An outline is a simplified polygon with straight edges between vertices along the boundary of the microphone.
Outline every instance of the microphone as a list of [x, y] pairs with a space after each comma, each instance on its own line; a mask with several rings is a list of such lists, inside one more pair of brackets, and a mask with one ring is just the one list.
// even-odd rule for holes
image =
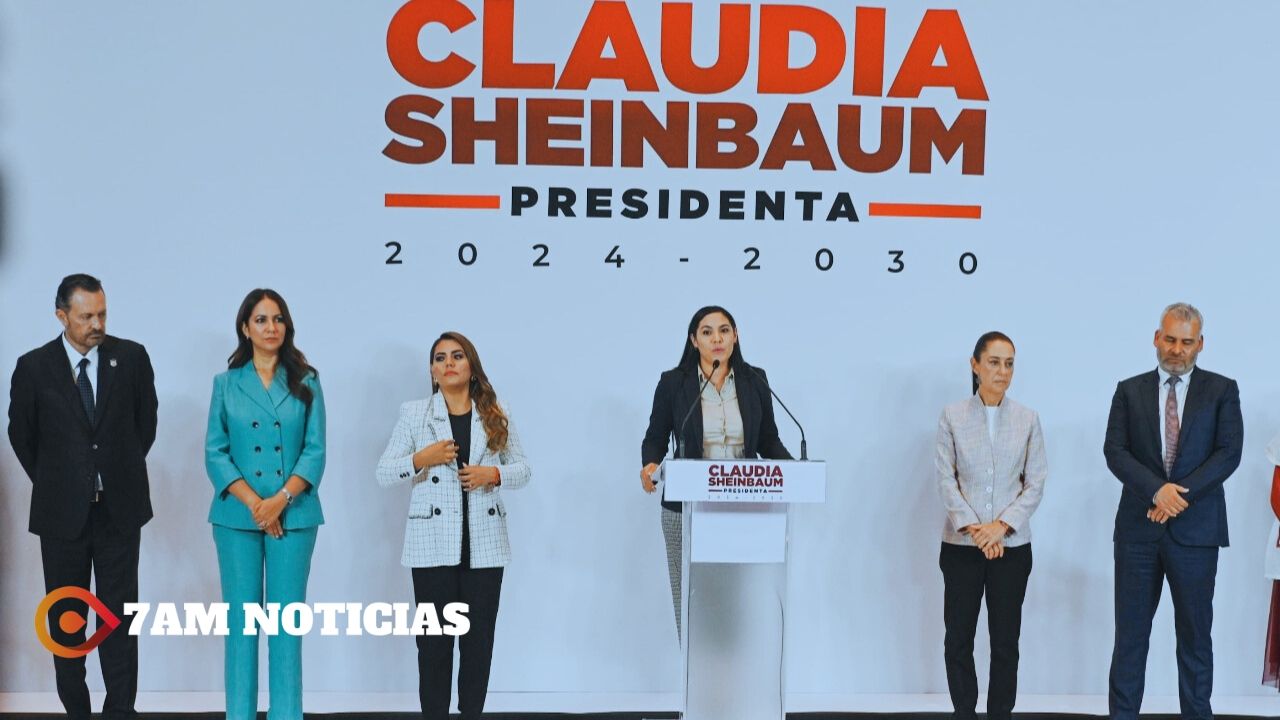
[[706, 385], [710, 382], [714, 374], [721, 364], [720, 359], [714, 359], [712, 365], [712, 371], [700, 386], [698, 394], [688, 409], [685, 415], [677, 433], [677, 447], [676, 458], [684, 458], [685, 452], [683, 431], [689, 420], [695, 408], [699, 405], [702, 393], [705, 389]]
[[803, 428], [796, 418], [777, 394], [773, 391], [763, 373], [757, 368], [753, 366], [748, 366], [763, 383], [773, 397], [797, 426], [801, 434], [800, 457], [800, 461], [807, 461], [807, 444]]

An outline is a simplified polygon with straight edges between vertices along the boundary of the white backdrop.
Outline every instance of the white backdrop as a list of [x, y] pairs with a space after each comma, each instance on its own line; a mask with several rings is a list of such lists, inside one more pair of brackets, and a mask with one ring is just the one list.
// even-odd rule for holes
[[[1111, 526], [1120, 487], [1104, 466], [1102, 438], [1114, 383], [1155, 366], [1150, 339], [1164, 304], [1187, 299], [1207, 315], [1203, 366], [1240, 380], [1246, 429], [1244, 463], [1226, 486], [1233, 546], [1221, 553], [1215, 623], [1216, 694], [1258, 695], [1269, 585], [1261, 576], [1270, 470], [1261, 450], [1280, 424], [1269, 296], [1277, 263], [1275, 114], [1280, 5], [1255, 1], [1220, 9], [1200, 3], [957, 3], [990, 95], [985, 175], [961, 177], [957, 162], [923, 176], [837, 172], [667, 170], [650, 158], [644, 169], [495, 167], [488, 143], [472, 165], [400, 165], [383, 156], [386, 102], [417, 90], [393, 72], [385, 52], [386, 25], [399, 3], [36, 3], [0, 2], [0, 368], [56, 335], [53, 288], [67, 272], [92, 272], [106, 283], [111, 333], [144, 342], [156, 368], [161, 430], [149, 459], [156, 517], [143, 533], [141, 580], [146, 601], [213, 601], [219, 597], [202, 450], [210, 381], [234, 346], [233, 313], [247, 289], [269, 285], [289, 299], [301, 347], [320, 370], [330, 419], [324, 510], [308, 596], [311, 601], [410, 601], [409, 572], [398, 565], [407, 491], [379, 489], [372, 473], [402, 402], [428, 393], [427, 346], [445, 328], [469, 334], [519, 429], [535, 473], [530, 487], [507, 496], [515, 558], [506, 575], [491, 688], [495, 691], [670, 693], [678, 689], [677, 654], [656, 501], [638, 489], [638, 449], [658, 374], [676, 362], [690, 314], [702, 304], [722, 303], [736, 314], [746, 358], [762, 367], [808, 428], [811, 455], [830, 462], [829, 502], [795, 514], [790, 691], [815, 694], [943, 693], [941, 577], [936, 564], [942, 518], [931, 469], [938, 410], [969, 392], [967, 357], [978, 334], [1000, 328], [1018, 343], [1013, 395], [1042, 414], [1051, 470], [1044, 501], [1034, 520], [1036, 558], [1025, 609], [1020, 690], [1040, 694], [1105, 694], [1112, 633]], [[982, 203], [981, 221], [863, 219], [860, 223], [571, 219], [382, 207], [384, 192], [480, 192], [517, 185], [849, 190], [859, 209], [876, 200]], [[52, 665], [30, 629], [42, 589], [38, 540], [26, 532], [30, 487], [6, 440], [0, 446], [0, 691], [52, 691]], [[306, 687], [333, 691], [410, 693], [417, 685], [409, 638], [314, 638], [305, 640]], [[221, 690], [220, 638], [142, 638], [142, 691]], [[519, 0], [517, 57], [562, 63], [589, 3]], [[1172, 615], [1166, 598], [1153, 631], [1148, 693], [1176, 695]], [[907, 1], [889, 9], [890, 73], [927, 5]], [[632, 12], [656, 64], [657, 3], [631, 2]], [[826, 125], [848, 95], [847, 80], [809, 97]], [[775, 114], [786, 98], [755, 96], [749, 82], [725, 96]], [[474, 95], [483, 117], [493, 106], [475, 76], [450, 93]], [[478, 263], [463, 268], [455, 255], [464, 240], [478, 246]], [[551, 268], [530, 268], [537, 242], [549, 244]], [[744, 246], [760, 248], [762, 270], [743, 271]], [[975, 275], [960, 274], [956, 259], [969, 250], [980, 259]], [[402, 242], [404, 265], [386, 266], [386, 241]], [[617, 83], [601, 82], [588, 97], [623, 98]], [[888, 250], [903, 250], [907, 270], [888, 274]], [[820, 246], [836, 255], [829, 273], [813, 267]], [[847, 23], [852, 7], [810, 0]], [[628, 262], [620, 269], [600, 261], [614, 244]], [[952, 108], [951, 91], [927, 91], [933, 105]], [[479, 24], [453, 42], [475, 51]], [[780, 418], [784, 440], [796, 451], [799, 436]]]

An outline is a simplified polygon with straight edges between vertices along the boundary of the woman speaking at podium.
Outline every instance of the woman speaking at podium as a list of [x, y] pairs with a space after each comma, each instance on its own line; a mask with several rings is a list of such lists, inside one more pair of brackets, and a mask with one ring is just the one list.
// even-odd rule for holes
[[[458, 708], [463, 720], [479, 720], [485, 706], [503, 572], [511, 557], [502, 491], [519, 489], [530, 481], [531, 471], [508, 413], [500, 404], [472, 343], [458, 332], [445, 332], [433, 343], [430, 353], [431, 397], [404, 403], [392, 435], [375, 472], [381, 486], [412, 484], [402, 564], [410, 568], [416, 603], [433, 603], [438, 613], [449, 603], [468, 603], [471, 630], [459, 638]], [[448, 720], [451, 692], [454, 644], [453, 635], [422, 635], [417, 637], [420, 704], [424, 720]]]
[[[653, 476], [667, 452], [671, 436], [677, 440], [676, 458], [747, 458], [792, 459], [780, 439], [775, 420], [765, 372], [744, 362], [734, 317], [721, 306], [699, 308], [690, 321], [682, 354], [677, 367], [662, 373], [655, 391], [649, 423], [641, 448], [642, 457], [641, 484], [645, 492], [653, 493], [656, 488]], [[661, 515], [678, 634], [681, 628], [682, 515], [680, 504], [663, 499]]]
[[975, 634], [984, 593], [987, 602], [991, 652], [987, 716], [991, 720], [1009, 720], [1015, 704], [1022, 605], [1032, 564], [1030, 518], [1039, 505], [1048, 471], [1038, 414], [1006, 396], [1014, 372], [1014, 344], [1005, 334], [990, 331], [978, 339], [970, 363], [973, 379], [973, 396], [945, 407], [939, 422], [936, 444], [936, 480], [946, 513], [939, 563], [944, 579], [944, 660], [955, 720], [975, 718], [978, 688], [973, 656]]

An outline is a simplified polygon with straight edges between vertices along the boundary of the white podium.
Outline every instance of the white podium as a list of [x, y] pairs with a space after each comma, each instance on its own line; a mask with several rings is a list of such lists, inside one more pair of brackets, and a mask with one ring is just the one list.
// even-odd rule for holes
[[683, 716], [684, 720], [784, 720], [784, 639], [789, 507], [796, 503], [825, 503], [826, 469], [824, 462], [741, 459], [667, 460], [659, 467], [666, 500], [683, 503], [682, 648], [684, 661]]

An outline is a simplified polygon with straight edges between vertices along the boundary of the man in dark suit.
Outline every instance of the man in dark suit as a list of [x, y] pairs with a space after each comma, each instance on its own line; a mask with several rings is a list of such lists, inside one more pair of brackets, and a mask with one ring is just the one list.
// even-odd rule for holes
[[1239, 467], [1244, 430], [1236, 381], [1196, 367], [1196, 358], [1203, 347], [1202, 314], [1189, 304], [1177, 303], [1166, 308], [1154, 338], [1159, 368], [1120, 382], [1113, 398], [1104, 447], [1108, 467], [1123, 484], [1114, 530], [1115, 588], [1115, 639], [1110, 674], [1109, 706], [1111, 719], [1137, 719], [1142, 700], [1151, 625], [1166, 578], [1174, 605], [1181, 717], [1211, 719], [1213, 602], [1219, 548], [1229, 545], [1223, 483]]
[[[55, 313], [65, 330], [57, 339], [20, 357], [12, 378], [8, 434], [17, 457], [33, 483], [29, 530], [40, 537], [46, 591], [65, 586], [89, 587], [92, 573], [96, 596], [122, 620], [124, 603], [137, 601], [140, 529], [152, 516], [145, 458], [156, 436], [157, 402], [150, 359], [141, 344], [105, 335], [106, 303], [101, 283], [90, 275], [76, 274], [63, 279], [56, 294]], [[137, 684], [137, 639], [119, 627], [98, 648], [107, 695], [102, 713], [107, 718], [133, 718]], [[70, 718], [91, 718], [84, 658], [54, 658], [58, 694]], [[85, 642], [85, 631], [65, 632], [57, 620], [70, 606], [66, 600], [51, 609], [49, 623], [52, 639], [68, 647]], [[74, 609], [87, 618], [83, 602]]]

